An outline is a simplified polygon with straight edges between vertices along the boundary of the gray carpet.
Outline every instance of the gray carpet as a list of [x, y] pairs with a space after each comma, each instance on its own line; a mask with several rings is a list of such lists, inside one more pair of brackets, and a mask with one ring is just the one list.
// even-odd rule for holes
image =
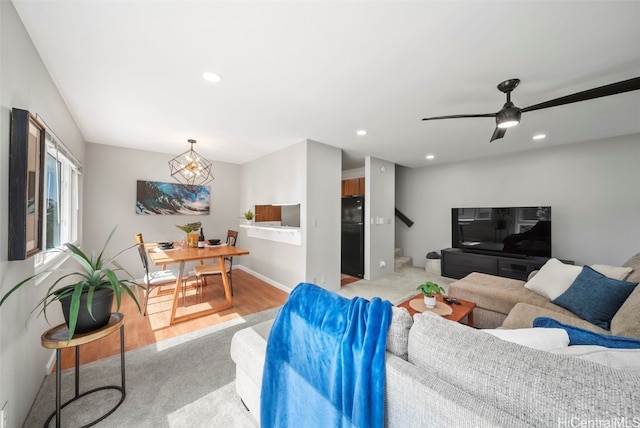
[[437, 275], [426, 273], [424, 268], [412, 267], [408, 267], [396, 272], [371, 280], [361, 280], [342, 287], [338, 294], [348, 298], [357, 297], [363, 297], [369, 300], [374, 297], [380, 297], [394, 304], [399, 304], [420, 293], [417, 289], [419, 285], [429, 281], [435, 282], [441, 286], [447, 291], [449, 284], [455, 280]]
[[[244, 407], [235, 393], [235, 365], [229, 356], [231, 338], [236, 331], [274, 317], [278, 309], [271, 309], [131, 351], [126, 353], [126, 398], [119, 408], [105, 420], [94, 426], [99, 427], [256, 427], [257, 423]], [[79, 427], [102, 415], [119, 400], [119, 391], [107, 390], [88, 395], [64, 408], [62, 412], [61, 425], [65, 427]], [[104, 385], [120, 385], [120, 356], [118, 355], [80, 366], [80, 392]], [[55, 373], [46, 377], [25, 422], [24, 427], [42, 427], [47, 417], [55, 410]], [[72, 397], [74, 390], [74, 369], [62, 371], [63, 402]], [[53, 419], [50, 426], [56, 426]]]
[[[236, 331], [274, 317], [278, 309], [272, 309], [147, 346], [126, 353], [126, 399], [116, 411], [95, 427], [146, 427], [197, 428], [202, 427], [253, 428], [259, 425], [246, 410], [235, 393], [235, 365], [229, 356], [231, 338]], [[348, 298], [357, 296], [369, 299], [376, 296], [397, 304], [418, 294], [417, 286], [427, 281], [434, 281], [446, 289], [452, 280], [427, 273], [421, 268], [406, 268], [374, 280], [361, 280], [343, 287], [338, 293]], [[63, 409], [61, 421], [63, 427], [80, 427], [108, 411], [119, 399], [119, 392], [107, 390], [86, 396]], [[120, 357], [118, 355], [80, 366], [80, 392], [104, 385], [120, 384]], [[46, 419], [55, 409], [55, 374], [46, 377], [24, 425], [26, 427], [41, 427]], [[72, 397], [74, 388], [73, 368], [62, 373], [63, 402]], [[50, 426], [56, 426], [53, 419]]]

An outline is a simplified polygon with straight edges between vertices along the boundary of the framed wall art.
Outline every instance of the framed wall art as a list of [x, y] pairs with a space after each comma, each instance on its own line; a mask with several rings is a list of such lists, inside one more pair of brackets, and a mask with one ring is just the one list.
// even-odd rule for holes
[[192, 186], [175, 183], [168, 183], [137, 180], [136, 213], [146, 215], [208, 215], [210, 210], [210, 186]]
[[11, 115], [10, 146], [9, 159], [9, 213], [8, 260], [23, 260], [42, 251], [43, 215], [44, 163], [45, 145], [45, 130], [35, 117], [25, 110], [13, 108]]

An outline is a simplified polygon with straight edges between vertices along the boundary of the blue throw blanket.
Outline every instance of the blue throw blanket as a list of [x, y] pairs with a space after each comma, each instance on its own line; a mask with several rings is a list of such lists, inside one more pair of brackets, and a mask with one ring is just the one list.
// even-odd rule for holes
[[347, 299], [309, 283], [301, 283], [292, 292], [276, 318], [268, 340], [261, 395], [261, 428], [310, 427], [382, 427], [384, 423], [384, 393], [386, 336], [391, 320], [391, 303], [374, 297], [371, 302], [361, 298]]

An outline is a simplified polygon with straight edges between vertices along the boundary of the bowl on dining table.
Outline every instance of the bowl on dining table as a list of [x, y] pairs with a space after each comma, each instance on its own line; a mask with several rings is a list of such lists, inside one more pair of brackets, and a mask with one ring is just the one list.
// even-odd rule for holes
[[219, 245], [221, 241], [220, 239], [209, 239], [208, 241], [209, 245]]

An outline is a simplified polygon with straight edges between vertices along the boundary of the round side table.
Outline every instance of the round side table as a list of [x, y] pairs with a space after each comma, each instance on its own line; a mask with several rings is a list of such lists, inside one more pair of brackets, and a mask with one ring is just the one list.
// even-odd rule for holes
[[[56, 409], [49, 417], [43, 426], [48, 427], [52, 418], [56, 416], [56, 428], [61, 427], [60, 414], [62, 408], [88, 394], [107, 389], [114, 389], [120, 391], [122, 397], [117, 404], [105, 414], [82, 428], [89, 427], [103, 420], [117, 409], [126, 397], [125, 382], [124, 326], [124, 315], [120, 313], [112, 313], [107, 325], [98, 330], [83, 334], [75, 334], [70, 342], [68, 338], [68, 328], [65, 323], [47, 330], [41, 337], [41, 343], [43, 347], [50, 349], [56, 349]], [[113, 385], [98, 387], [80, 394], [79, 385], [80, 345], [93, 342], [120, 330], [121, 380], [121, 386]], [[75, 396], [61, 405], [61, 349], [75, 347]]]

